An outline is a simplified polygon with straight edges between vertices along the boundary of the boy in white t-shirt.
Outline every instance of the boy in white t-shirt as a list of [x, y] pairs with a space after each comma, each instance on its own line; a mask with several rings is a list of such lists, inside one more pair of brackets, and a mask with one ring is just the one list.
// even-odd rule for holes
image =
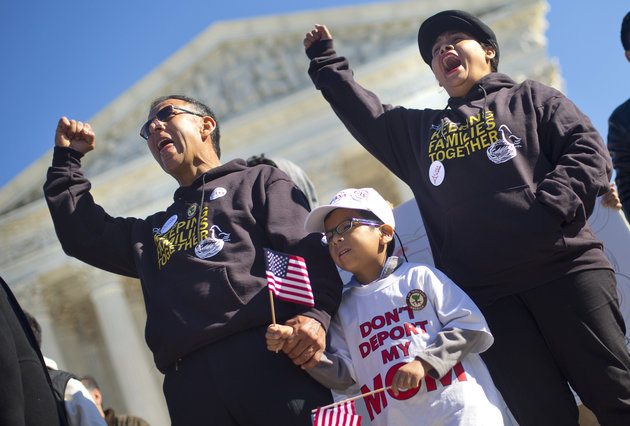
[[[499, 396], [485, 366], [478, 355], [492, 345], [493, 338], [480, 311], [468, 296], [439, 270], [423, 264], [407, 263], [392, 255], [395, 222], [390, 204], [371, 188], [349, 188], [338, 193], [329, 205], [316, 208], [307, 217], [305, 227], [308, 232], [320, 232], [332, 258], [338, 267], [353, 274], [338, 311], [331, 324], [329, 332], [330, 344], [318, 365], [307, 371], [322, 384], [334, 390], [342, 391], [356, 384], [364, 394], [384, 387], [392, 388], [363, 398], [369, 417], [375, 425], [414, 425], [418, 423], [436, 425], [503, 425]], [[293, 333], [292, 327], [270, 325], [266, 335], [268, 350], [280, 350]]]

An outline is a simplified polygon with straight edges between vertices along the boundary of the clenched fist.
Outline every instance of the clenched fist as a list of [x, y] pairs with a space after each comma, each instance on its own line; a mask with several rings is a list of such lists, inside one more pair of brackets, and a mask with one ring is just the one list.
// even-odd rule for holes
[[66, 117], [63, 117], [59, 120], [55, 135], [55, 145], [61, 147], [69, 147], [83, 154], [85, 154], [94, 149], [95, 143], [95, 135], [89, 124], [74, 120], [70, 120]]
[[310, 47], [316, 42], [320, 40], [327, 40], [332, 39], [331, 34], [327, 28], [323, 25], [316, 24], [314, 29], [308, 33], [307, 33], [303, 42], [306, 50]]

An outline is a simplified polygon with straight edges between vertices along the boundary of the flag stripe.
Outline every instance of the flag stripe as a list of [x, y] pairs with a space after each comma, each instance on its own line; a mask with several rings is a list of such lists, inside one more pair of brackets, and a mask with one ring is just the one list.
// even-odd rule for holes
[[273, 286], [279, 289], [282, 289], [290, 292], [291, 291], [307, 295], [312, 293], [307, 289], [302, 288], [304, 287], [294, 285], [289, 283], [288, 284], [271, 276], [268, 275], [268, 277]]
[[314, 426], [361, 426], [361, 416], [356, 414], [353, 400], [328, 408], [317, 408], [314, 421]]
[[299, 293], [283, 291], [279, 292], [276, 287], [271, 287], [271, 288], [274, 292], [274, 296], [278, 292], [277, 297], [286, 298], [291, 298], [302, 299], [306, 301], [310, 301], [314, 299], [307, 294]]
[[303, 296], [295, 294], [289, 294], [286, 292], [277, 292], [274, 287], [270, 286], [270, 288], [278, 298], [283, 300], [310, 305], [313, 306], [313, 298], [308, 295]]
[[267, 275], [269, 280], [276, 288], [285, 290], [290, 291], [300, 292], [306, 294], [312, 294], [310, 288], [306, 288], [300, 285], [296, 285], [291, 282], [287, 282], [279, 279], [268, 273]]
[[292, 280], [290, 281], [298, 282], [304, 284], [310, 284], [310, 281], [307, 275], [303, 275], [292, 273], [289, 270], [286, 275], [286, 278]]

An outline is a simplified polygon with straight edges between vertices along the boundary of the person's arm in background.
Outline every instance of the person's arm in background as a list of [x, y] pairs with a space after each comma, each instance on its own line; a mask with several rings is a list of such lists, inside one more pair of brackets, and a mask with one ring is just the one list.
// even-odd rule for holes
[[[616, 172], [616, 176], [615, 180], [620, 201], [627, 220], [630, 221], [630, 116], [627, 115], [630, 113], [630, 100], [617, 109], [610, 117], [607, 141], [607, 145], [611, 156], [613, 165]], [[618, 112], [625, 106], [626, 116]]]

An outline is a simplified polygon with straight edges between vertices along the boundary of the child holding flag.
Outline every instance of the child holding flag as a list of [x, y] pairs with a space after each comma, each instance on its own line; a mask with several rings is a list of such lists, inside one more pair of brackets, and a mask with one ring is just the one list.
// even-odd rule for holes
[[[338, 193], [329, 205], [316, 208], [307, 217], [305, 227], [308, 232], [320, 232], [332, 258], [338, 267], [353, 274], [330, 329], [330, 345], [321, 361], [308, 372], [322, 384], [336, 390], [343, 390], [356, 383], [363, 394], [382, 389], [364, 398], [370, 418], [375, 425], [415, 425], [421, 417], [423, 424], [503, 425], [503, 420], [499, 404], [500, 398], [485, 366], [477, 354], [486, 350], [494, 342], [480, 311], [467, 295], [439, 270], [422, 264], [406, 263], [393, 255], [395, 222], [390, 205], [372, 188], [349, 188]], [[268, 350], [280, 350], [293, 333], [291, 327], [270, 325], [266, 335]]]

